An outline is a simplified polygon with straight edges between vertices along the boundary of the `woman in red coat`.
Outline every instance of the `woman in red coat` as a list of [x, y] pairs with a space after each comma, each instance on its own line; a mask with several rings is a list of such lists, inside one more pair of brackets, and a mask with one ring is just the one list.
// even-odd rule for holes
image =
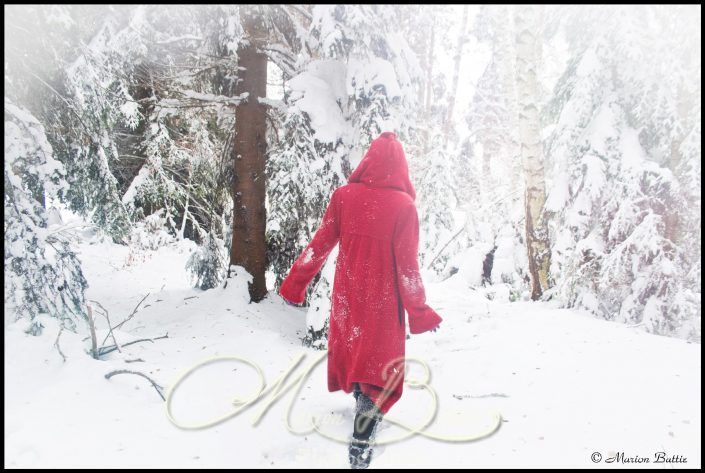
[[332, 292], [328, 342], [328, 391], [355, 392], [358, 404], [367, 402], [378, 410], [377, 420], [401, 397], [403, 387], [405, 343], [405, 309], [408, 314], [409, 331], [415, 335], [437, 328], [442, 319], [427, 303], [417, 261], [419, 226], [414, 189], [409, 178], [408, 167], [402, 147], [394, 133], [386, 132], [372, 142], [368, 151], [348, 180], [348, 184], [337, 188], [333, 193], [320, 225], [311, 241], [294, 263], [279, 290], [280, 295], [289, 302], [299, 304], [304, 301], [306, 287], [317, 273], [336, 244], [340, 243]]

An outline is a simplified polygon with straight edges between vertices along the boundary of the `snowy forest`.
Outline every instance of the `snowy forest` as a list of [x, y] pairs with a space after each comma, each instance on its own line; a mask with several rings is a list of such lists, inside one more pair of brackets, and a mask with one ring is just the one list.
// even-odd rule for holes
[[[403, 145], [416, 194], [420, 229], [419, 262], [430, 297], [446, 320], [496, 322], [507, 315], [507, 334], [529, 331], [551, 314], [551, 325], [608, 340], [613, 332], [659, 343], [681, 343], [693, 365], [701, 339], [701, 7], [694, 5], [277, 5], [213, 5], [5, 5], [5, 152], [4, 183], [5, 329], [15, 353], [40, 352], [35, 362], [14, 360], [6, 380], [43, 367], [46, 357], [63, 367], [80, 358], [74, 376], [98, 359], [119, 368], [146, 370], [149, 356], [199, 337], [190, 356], [149, 375], [160, 383], [202, 355], [262, 349], [271, 339], [242, 340], [213, 351], [209, 337], [267, 332], [275, 317], [287, 318], [286, 349], [325, 350], [336, 251], [310, 285], [302, 308], [286, 307], [276, 290], [317, 229], [333, 191], [343, 185], [379, 133], [393, 131]], [[10, 425], [10, 465], [94, 465], [89, 458], [60, 451], [59, 446], [27, 447], [31, 432], [51, 421], [33, 417], [28, 427], [18, 413]], [[317, 464], [304, 450], [289, 458], [281, 449], [242, 461], [248, 465]], [[448, 322], [449, 346], [465, 350], [482, 332], [463, 332]], [[140, 404], [164, 389], [127, 376], [108, 382], [143, 388]], [[683, 404], [693, 405], [693, 377], [682, 386]], [[13, 387], [17, 403], [39, 384]], [[598, 358], [608, 364], [622, 356], [616, 351]], [[640, 364], [655, 357], [641, 344]], [[679, 437], [698, 445], [693, 432]], [[46, 444], [55, 443], [47, 427]]]

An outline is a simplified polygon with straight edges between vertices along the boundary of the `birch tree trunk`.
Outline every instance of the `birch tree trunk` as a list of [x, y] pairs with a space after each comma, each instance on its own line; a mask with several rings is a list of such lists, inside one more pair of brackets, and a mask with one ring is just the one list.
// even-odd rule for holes
[[267, 57], [259, 50], [265, 43], [267, 33], [257, 7], [242, 7], [241, 8], [241, 19], [248, 41], [241, 43], [238, 49], [238, 82], [235, 88], [236, 94], [248, 93], [247, 100], [236, 107], [235, 137], [232, 150], [234, 166], [234, 181], [233, 188], [234, 210], [230, 264], [243, 266], [253, 276], [253, 282], [249, 286], [250, 299], [256, 302], [262, 300], [267, 293], [265, 277], [266, 263], [266, 247], [265, 236], [266, 214], [265, 204], [266, 190], [265, 184], [266, 136], [266, 107], [257, 99], [266, 97], [267, 65]]
[[550, 263], [550, 248], [547, 228], [543, 213], [543, 207], [546, 199], [545, 190], [542, 143], [539, 111], [540, 107], [539, 87], [537, 75], [541, 52], [538, 34], [541, 20], [542, 6], [517, 6], [515, 12], [516, 42], [516, 66], [518, 110], [522, 165], [525, 184], [525, 205], [526, 239], [533, 300], [537, 300], [548, 287], [548, 279]]
[[[503, 6], [500, 13], [507, 21], [500, 24], [500, 29], [497, 40], [498, 56], [500, 63], [500, 78], [502, 82], [502, 88], [509, 98], [506, 102], [510, 128], [511, 133], [507, 135], [502, 153], [505, 157], [504, 167], [508, 176], [511, 176], [509, 184], [512, 189], [519, 189], [523, 187], [522, 170], [520, 155], [519, 133], [517, 125], [518, 118], [516, 80], [516, 47], [513, 35], [515, 30], [513, 23], [514, 9], [521, 6]], [[516, 201], [520, 200], [520, 195], [512, 200]]]

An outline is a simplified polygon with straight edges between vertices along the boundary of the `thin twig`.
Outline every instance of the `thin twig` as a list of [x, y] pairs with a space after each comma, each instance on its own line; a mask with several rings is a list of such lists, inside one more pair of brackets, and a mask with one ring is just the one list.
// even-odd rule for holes
[[80, 123], [88, 134], [91, 135], [90, 128], [86, 125], [81, 116], [73, 107], [69, 100], [67, 99], [49, 84], [31, 70], [27, 69], [28, 73], [33, 76], [41, 82], [58, 96], [61, 100], [65, 102], [71, 112], [76, 116]]
[[146, 293], [148, 294], [143, 297], [143, 299], [139, 301], [139, 302], [133, 310], [133, 312], [124, 320], [114, 327], [113, 328], [113, 329], [117, 329], [121, 327], [122, 325], [128, 321], [136, 314], [139, 307], [150, 294], [151, 293]]
[[428, 268], [430, 269], [435, 261], [436, 261], [450, 243], [454, 241], [462, 232], [466, 230], [466, 228], [465, 224], [460, 227], [460, 228], [450, 239], [441, 249], [431, 261], [427, 267]]
[[66, 231], [78, 228], [95, 228], [96, 226], [92, 224], [85, 224], [77, 223], [79, 224], [74, 223], [70, 223], [62, 226], [48, 233], [47, 232], [47, 236]]
[[108, 333], [105, 338], [101, 344], [101, 350], [108, 338], [108, 337], [112, 337], [114, 342], [115, 346], [119, 352], [122, 352], [121, 348], [115, 337], [113, 330], [111, 327], [111, 323], [109, 317], [108, 311], [98, 302], [92, 299], [91, 302], [94, 302], [99, 305], [104, 312], [104, 315], [106, 318], [108, 326]]
[[165, 398], [162, 392], [164, 388], [158, 384], [152, 379], [148, 376], [140, 372], [128, 370], [115, 370], [105, 375], [105, 379], [109, 379], [115, 375], [122, 374], [132, 374], [140, 376], [146, 379], [150, 382], [157, 392], [163, 401], [165, 401]]
[[[431, 261], [427, 267], [429, 270], [433, 264], [440, 256], [451, 243], [462, 233], [467, 229], [466, 221], [461, 227], [450, 239], [440, 250]], [[518, 193], [520, 191], [513, 191], [506, 195], [499, 198], [485, 206], [482, 207], [481, 210], [488, 209], [496, 204], [501, 202], [510, 197]]]
[[61, 327], [56, 339], [54, 345], [57, 349], [60, 355], [61, 355], [64, 362], [66, 361], [66, 357], [61, 350], [59, 343], [59, 338], [62, 333], [64, 329], [64, 327]]
[[115, 345], [121, 353], [121, 349], [113, 333], [107, 309], [101, 304], [97, 301], [91, 299], [90, 302], [92, 302], [99, 306], [107, 320], [108, 324], [108, 333], [100, 345], [99, 352], [104, 347], [107, 340], [111, 335]]
[[[155, 340], [161, 339], [168, 338], [168, 333], [163, 336], [153, 338], [141, 339], [137, 340], [123, 344], [122, 347], [124, 347], [141, 342], [147, 341], [152, 342]], [[101, 347], [100, 355], [106, 354], [116, 350], [117, 348], [114, 346], [108, 346], [106, 347]]]

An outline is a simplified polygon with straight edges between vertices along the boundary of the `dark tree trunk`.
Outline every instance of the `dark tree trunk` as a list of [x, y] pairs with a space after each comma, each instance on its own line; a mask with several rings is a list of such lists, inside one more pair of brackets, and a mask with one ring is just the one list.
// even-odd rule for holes
[[267, 56], [257, 49], [263, 44], [266, 33], [262, 24], [262, 18], [256, 12], [256, 8], [241, 8], [243, 24], [248, 41], [241, 43], [237, 53], [239, 70], [236, 94], [248, 93], [246, 101], [237, 106], [233, 152], [234, 172], [233, 196], [234, 202], [234, 213], [230, 264], [243, 266], [253, 276], [253, 281], [249, 286], [250, 299], [256, 302], [261, 300], [268, 294], [265, 280], [266, 260], [265, 228], [266, 220], [265, 199], [266, 119], [266, 110], [264, 105], [259, 103], [258, 98], [266, 96], [267, 66]]
[[491, 276], [493, 267], [494, 255], [496, 251], [497, 247], [496, 244], [491, 251], [487, 253], [483, 262], [483, 284], [492, 284]]

